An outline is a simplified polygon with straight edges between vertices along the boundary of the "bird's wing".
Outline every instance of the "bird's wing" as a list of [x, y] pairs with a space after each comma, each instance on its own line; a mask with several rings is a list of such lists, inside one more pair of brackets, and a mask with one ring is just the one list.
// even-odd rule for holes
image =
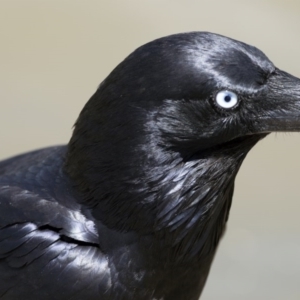
[[99, 299], [99, 294], [109, 295], [110, 281], [110, 275], [107, 260], [99, 248], [98, 235], [92, 219], [82, 212], [81, 206], [75, 201], [71, 186], [61, 170], [65, 147], [56, 147], [38, 151], [7, 160], [0, 163], [0, 299]]

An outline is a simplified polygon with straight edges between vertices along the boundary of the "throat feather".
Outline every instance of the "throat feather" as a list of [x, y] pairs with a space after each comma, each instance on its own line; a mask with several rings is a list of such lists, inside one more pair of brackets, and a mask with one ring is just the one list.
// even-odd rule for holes
[[[225, 163], [222, 161], [222, 170], [220, 170], [220, 157], [211, 157], [208, 159], [199, 159], [177, 166], [190, 171], [179, 170], [176, 173], [176, 168], [172, 170], [173, 176], [168, 175], [168, 182], [163, 182], [163, 189], [158, 206], [157, 222], [159, 231], [163, 232], [164, 241], [170, 248], [174, 248], [174, 252], [182, 257], [200, 255], [210, 255], [215, 249], [222, 233], [227, 219], [231, 203], [233, 192], [234, 179], [241, 163], [237, 160], [228, 158]], [[182, 177], [180, 174], [186, 174]]]

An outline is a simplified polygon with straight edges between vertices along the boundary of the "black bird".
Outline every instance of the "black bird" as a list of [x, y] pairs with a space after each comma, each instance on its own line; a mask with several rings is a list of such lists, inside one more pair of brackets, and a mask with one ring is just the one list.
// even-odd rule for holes
[[261, 51], [251, 46], [219, 35], [203, 32], [193, 32], [164, 37], [140, 47], [119, 64], [102, 83], [83, 109], [76, 123], [73, 135], [68, 145], [43, 149], [8, 159], [0, 163], [0, 299], [51, 299], [94, 300], [121, 299], [150, 300], [198, 299], [205, 283], [214, 254], [229, 214], [236, 175], [248, 151], [271, 131], [300, 131], [300, 80], [276, 68]]

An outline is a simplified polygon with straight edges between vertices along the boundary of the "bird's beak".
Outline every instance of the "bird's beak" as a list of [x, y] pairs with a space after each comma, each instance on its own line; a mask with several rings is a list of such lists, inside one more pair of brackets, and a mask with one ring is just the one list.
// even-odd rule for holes
[[257, 133], [264, 133], [277, 131], [281, 132], [288, 131], [300, 131], [300, 79], [297, 78], [283, 71], [277, 69], [269, 78], [265, 95], [261, 98], [257, 104], [258, 110], [253, 122], [254, 131]]

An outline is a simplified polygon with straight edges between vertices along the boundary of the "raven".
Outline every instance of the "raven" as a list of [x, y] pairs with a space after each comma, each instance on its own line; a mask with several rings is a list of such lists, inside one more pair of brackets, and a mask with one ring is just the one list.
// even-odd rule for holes
[[257, 142], [273, 131], [300, 131], [300, 80], [280, 70], [258, 49], [238, 41], [208, 32], [190, 32], [160, 38], [137, 49], [115, 68], [102, 83], [83, 109], [76, 122], [74, 132], [68, 145], [46, 148], [0, 161], [0, 299], [110, 300], [143, 299], [153, 300], [198, 299], [204, 286], [218, 243], [227, 221], [234, 189], [234, 181], [242, 162], [249, 151]]

